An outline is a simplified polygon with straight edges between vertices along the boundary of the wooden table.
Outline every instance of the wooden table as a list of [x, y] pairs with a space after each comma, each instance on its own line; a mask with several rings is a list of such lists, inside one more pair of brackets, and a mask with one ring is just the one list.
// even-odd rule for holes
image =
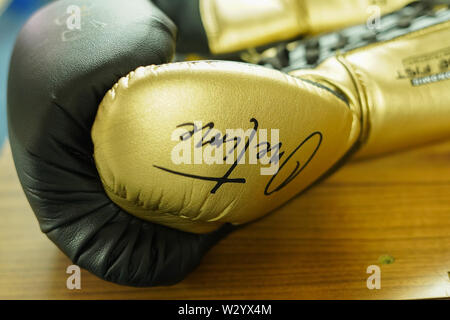
[[[40, 231], [38, 225], [18, 183], [8, 148], [4, 149], [0, 163], [0, 299], [253, 299], [368, 299], [441, 298], [450, 296], [450, 143], [445, 143], [368, 161], [350, 163], [324, 182], [269, 216], [232, 234], [217, 245], [205, 256], [201, 266], [177, 286], [141, 289], [125, 287], [103, 281], [83, 270], [80, 290], [67, 290], [66, 285], [66, 268], [72, 263]], [[365, 272], [369, 265], [378, 265], [381, 269], [381, 289], [369, 290], [365, 283], [370, 275]]]

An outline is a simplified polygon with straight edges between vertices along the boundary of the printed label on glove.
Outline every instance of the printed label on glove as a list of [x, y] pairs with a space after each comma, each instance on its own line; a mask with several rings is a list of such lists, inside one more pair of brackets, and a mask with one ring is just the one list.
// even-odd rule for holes
[[403, 68], [404, 69], [397, 71], [397, 79], [410, 79], [412, 86], [420, 86], [450, 79], [450, 47], [441, 50], [421, 55], [410, 57], [403, 60]]

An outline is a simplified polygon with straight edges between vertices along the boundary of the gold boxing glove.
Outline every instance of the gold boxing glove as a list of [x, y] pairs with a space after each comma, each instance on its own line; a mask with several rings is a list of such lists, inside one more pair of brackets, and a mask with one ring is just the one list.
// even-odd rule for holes
[[257, 219], [283, 204], [335, 168], [351, 155], [369, 156], [425, 143], [450, 136], [450, 22], [446, 21], [408, 34], [330, 57], [313, 70], [296, 70], [288, 74], [263, 67], [240, 63], [214, 61], [186, 62], [140, 68], [120, 80], [107, 94], [101, 104], [92, 131], [95, 161], [106, 192], [113, 201], [132, 214], [147, 220], [190, 232], [202, 233], [214, 230], [224, 223], [241, 224]]
[[314, 34], [339, 29], [343, 27], [377, 19], [379, 15], [383, 15], [401, 8], [414, 0], [287, 0], [199, 0], [201, 17], [211, 52], [215, 54], [222, 54], [291, 39], [303, 34]]

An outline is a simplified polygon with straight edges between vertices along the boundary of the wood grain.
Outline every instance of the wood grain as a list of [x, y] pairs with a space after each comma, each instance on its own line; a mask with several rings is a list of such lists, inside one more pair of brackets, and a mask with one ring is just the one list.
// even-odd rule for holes
[[[40, 231], [36, 220], [18, 183], [8, 147], [4, 150], [0, 160], [0, 299], [356, 299], [360, 298], [369, 299], [444, 298], [450, 295], [450, 142], [436, 145], [369, 161], [349, 163], [330, 178], [267, 217], [232, 234], [222, 241], [205, 256], [201, 265], [181, 283], [172, 287], [147, 288], [141, 289], [120, 286], [103, 281], [82, 270], [82, 290], [66, 290], [66, 269], [71, 263]], [[370, 265], [381, 265], [381, 290], [368, 290], [366, 268]], [[392, 264], [380, 264], [379, 260], [384, 254], [396, 259]]]

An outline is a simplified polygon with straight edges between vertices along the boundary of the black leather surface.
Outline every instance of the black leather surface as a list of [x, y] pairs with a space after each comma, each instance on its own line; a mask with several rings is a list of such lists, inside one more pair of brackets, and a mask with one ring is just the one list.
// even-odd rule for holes
[[[105, 194], [92, 158], [93, 150], [90, 132], [99, 103], [104, 95], [118, 79], [141, 65], [160, 64], [170, 60], [174, 51], [175, 25], [148, 0], [98, 0], [94, 1], [62, 0], [53, 3], [36, 13], [28, 22], [19, 35], [11, 61], [8, 88], [8, 116], [10, 140], [17, 171], [26, 195], [36, 215], [42, 231], [75, 263], [102, 278], [121, 284], [137, 286], [166, 285], [180, 281], [198, 264], [206, 251], [232, 228], [227, 226], [217, 232], [205, 235], [190, 234], [142, 221], [117, 207]], [[65, 22], [68, 17], [66, 10], [69, 5], [78, 5], [84, 10], [81, 19], [81, 30], [69, 31]]]
[[152, 0], [155, 4], [173, 20], [178, 27], [177, 52], [182, 53], [197, 53], [206, 54], [210, 52], [206, 33], [201, 20], [199, 5], [199, 0]]

